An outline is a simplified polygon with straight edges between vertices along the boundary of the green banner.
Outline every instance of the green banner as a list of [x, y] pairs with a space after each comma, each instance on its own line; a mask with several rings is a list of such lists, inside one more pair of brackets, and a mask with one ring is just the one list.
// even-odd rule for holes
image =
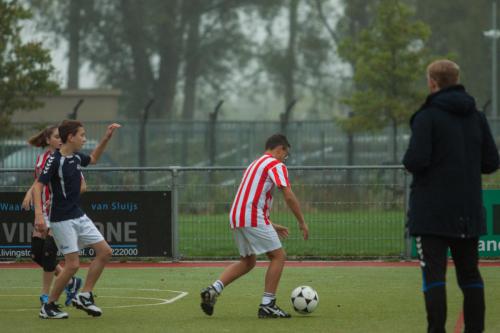
[[[479, 243], [479, 257], [500, 257], [500, 190], [483, 190], [483, 204], [486, 210], [487, 234], [481, 237]], [[415, 240], [413, 237], [412, 244], [412, 257], [416, 258], [417, 256]]]
[[481, 257], [500, 257], [500, 190], [483, 190], [483, 203], [486, 209], [487, 215], [487, 235], [481, 237], [479, 244], [479, 253]]

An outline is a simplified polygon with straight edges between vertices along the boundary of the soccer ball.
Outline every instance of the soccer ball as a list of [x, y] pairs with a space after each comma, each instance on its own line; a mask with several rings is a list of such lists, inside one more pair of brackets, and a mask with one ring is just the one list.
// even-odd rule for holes
[[308, 314], [314, 311], [318, 307], [319, 298], [317, 293], [312, 287], [308, 286], [299, 286], [292, 291], [291, 296], [291, 300], [294, 310], [299, 313], [304, 314]]

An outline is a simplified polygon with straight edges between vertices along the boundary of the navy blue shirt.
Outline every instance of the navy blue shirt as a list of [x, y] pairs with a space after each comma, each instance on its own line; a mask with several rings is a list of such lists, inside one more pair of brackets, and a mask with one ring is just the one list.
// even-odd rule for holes
[[77, 153], [67, 156], [62, 156], [58, 149], [48, 159], [42, 172], [38, 179], [39, 182], [50, 186], [52, 197], [49, 216], [49, 222], [58, 222], [78, 218], [84, 215], [84, 213], [79, 206], [81, 182], [81, 166], [85, 167], [89, 164], [91, 159], [88, 155]]

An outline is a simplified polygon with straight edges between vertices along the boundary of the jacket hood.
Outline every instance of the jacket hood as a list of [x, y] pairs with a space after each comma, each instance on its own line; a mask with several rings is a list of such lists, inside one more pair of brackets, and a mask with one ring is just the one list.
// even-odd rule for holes
[[453, 85], [455, 86], [448, 87], [437, 92], [429, 95], [423, 107], [435, 107], [445, 111], [459, 115], [466, 115], [476, 111], [476, 106], [475, 99], [466, 92], [463, 85]]

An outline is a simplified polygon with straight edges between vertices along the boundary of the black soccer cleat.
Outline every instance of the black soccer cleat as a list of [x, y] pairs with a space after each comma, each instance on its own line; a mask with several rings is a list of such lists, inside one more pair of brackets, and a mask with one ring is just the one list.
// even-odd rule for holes
[[42, 305], [39, 315], [40, 318], [45, 319], [66, 319], [70, 316], [59, 308], [61, 307], [53, 302], [51, 303], [46, 303]]
[[260, 304], [258, 312], [258, 318], [262, 319], [271, 318], [290, 318], [291, 316], [290, 314], [279, 308], [276, 304], [275, 300], [274, 300], [270, 303], [266, 305]]
[[81, 293], [78, 293], [72, 300], [72, 302], [73, 306], [79, 309], [84, 311], [89, 315], [94, 316], [92, 317], [97, 317], [102, 315], [102, 310], [94, 304], [94, 298], [92, 292], [89, 292], [89, 296], [86, 296]]
[[201, 303], [200, 305], [204, 313], [210, 316], [213, 314], [214, 310], [214, 306], [219, 295], [215, 289], [211, 286], [209, 286], [201, 291], [200, 295], [201, 297]]

